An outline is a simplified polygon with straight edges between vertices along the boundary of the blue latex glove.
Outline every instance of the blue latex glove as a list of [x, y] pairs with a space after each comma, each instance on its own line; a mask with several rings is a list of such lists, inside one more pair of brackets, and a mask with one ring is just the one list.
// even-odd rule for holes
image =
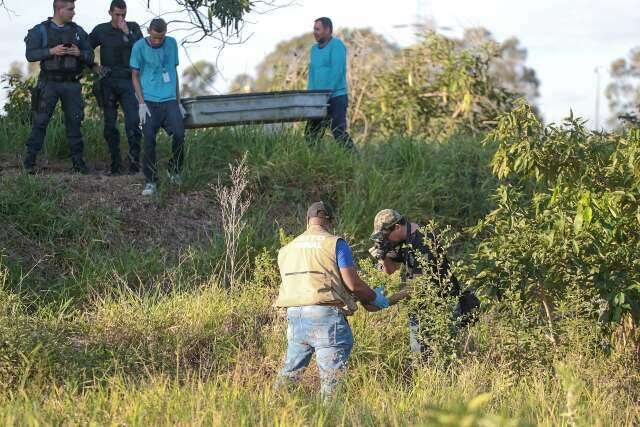
[[385, 309], [389, 307], [390, 305], [389, 301], [384, 294], [384, 288], [382, 287], [378, 287], [374, 289], [376, 296], [376, 297], [373, 303], [375, 306], [381, 309]]

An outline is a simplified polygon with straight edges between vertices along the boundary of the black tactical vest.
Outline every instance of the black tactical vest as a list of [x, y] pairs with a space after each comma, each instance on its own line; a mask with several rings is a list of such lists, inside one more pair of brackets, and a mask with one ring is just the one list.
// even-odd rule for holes
[[[65, 56], [53, 56], [41, 62], [41, 69], [47, 74], [73, 77], [79, 75], [82, 70], [82, 65], [79, 58], [71, 55]], [[47, 34], [47, 48], [52, 48], [62, 44], [73, 44], [79, 47], [80, 41], [80, 37], [76, 23], [69, 23], [65, 25], [72, 29], [58, 30], [53, 28], [50, 21], [45, 21], [40, 25], [43, 25]]]
[[[129, 65], [132, 47], [130, 38], [134, 35], [127, 35], [118, 29], [114, 29], [109, 22], [101, 28], [102, 34], [102, 43], [100, 46], [100, 61], [101, 65], [109, 67], [113, 69], [129, 69]], [[134, 28], [130, 22], [130, 29]]]

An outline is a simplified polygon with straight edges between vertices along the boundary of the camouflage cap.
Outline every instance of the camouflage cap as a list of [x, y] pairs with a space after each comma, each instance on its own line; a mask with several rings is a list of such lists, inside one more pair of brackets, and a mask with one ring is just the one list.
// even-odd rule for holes
[[377, 213], [374, 219], [374, 229], [373, 234], [379, 233], [387, 230], [399, 222], [403, 219], [402, 215], [396, 211], [391, 209], [384, 209]]
[[308, 209], [307, 214], [307, 220], [311, 218], [322, 218], [332, 220], [334, 217], [333, 213], [331, 209], [328, 205], [321, 201], [320, 202], [316, 202], [311, 205]]

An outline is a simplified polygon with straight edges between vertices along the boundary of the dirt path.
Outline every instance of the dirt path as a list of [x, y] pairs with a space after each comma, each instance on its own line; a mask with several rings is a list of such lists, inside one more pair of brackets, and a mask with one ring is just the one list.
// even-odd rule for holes
[[[86, 175], [71, 174], [69, 162], [41, 162], [36, 176], [37, 179], [51, 179], [61, 182], [67, 190], [62, 206], [70, 212], [112, 215], [119, 224], [120, 236], [113, 236], [112, 244], [117, 245], [124, 241], [142, 247], [151, 243], [169, 253], [176, 254], [191, 245], [203, 245], [210, 244], [210, 238], [219, 220], [211, 195], [203, 191], [182, 192], [174, 189], [165, 192], [158, 199], [141, 196], [144, 180], [142, 174], [133, 175], [109, 176], [102, 170]], [[25, 235], [22, 243], [16, 242], [20, 231], [14, 228], [10, 233], [0, 233], [0, 246], [4, 248], [30, 246], [30, 241]], [[16, 176], [22, 173], [17, 159], [0, 159], [0, 185], [3, 176]]]

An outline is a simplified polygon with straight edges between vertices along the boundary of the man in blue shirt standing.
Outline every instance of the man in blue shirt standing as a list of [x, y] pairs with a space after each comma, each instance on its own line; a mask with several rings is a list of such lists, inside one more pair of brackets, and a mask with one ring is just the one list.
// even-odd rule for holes
[[347, 148], [355, 151], [354, 143], [347, 131], [347, 123], [346, 118], [348, 106], [347, 67], [347, 49], [341, 40], [332, 36], [333, 28], [332, 21], [325, 16], [316, 20], [314, 24], [314, 36], [317, 42], [312, 48], [308, 72], [308, 90], [331, 90], [331, 96], [329, 101], [328, 114], [327, 118], [310, 120], [307, 125], [305, 133], [307, 139], [316, 139], [321, 138], [326, 127], [330, 126], [335, 138]]
[[133, 46], [130, 62], [133, 84], [139, 104], [139, 119], [143, 128], [144, 148], [143, 169], [147, 183], [141, 195], [150, 196], [156, 194], [158, 177], [156, 159], [156, 136], [161, 127], [172, 137], [172, 157], [169, 163], [169, 178], [171, 183], [181, 185], [180, 170], [183, 160], [183, 148], [185, 136], [184, 121], [185, 111], [180, 102], [179, 82], [177, 68], [179, 64], [177, 43], [174, 38], [166, 36], [168, 26], [164, 20], [158, 18], [151, 21], [148, 31], [149, 37], [140, 40]]

